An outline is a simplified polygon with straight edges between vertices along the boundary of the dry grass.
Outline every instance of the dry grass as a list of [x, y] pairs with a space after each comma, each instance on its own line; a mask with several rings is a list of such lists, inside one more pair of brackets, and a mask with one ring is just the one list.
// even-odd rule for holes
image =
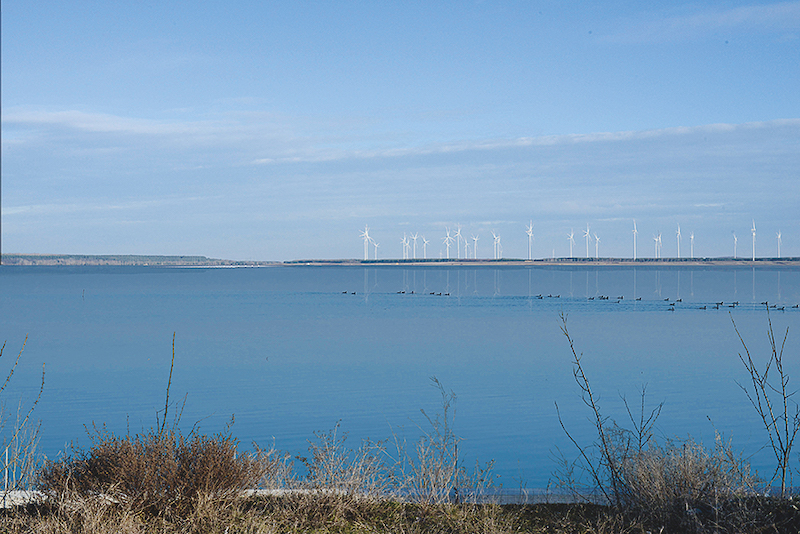
[[145, 517], [122, 510], [117, 505], [96, 500], [85, 500], [74, 503], [71, 511], [17, 512], [0, 518], [0, 527], [4, 532], [53, 534], [61, 533], [101, 534], [122, 533], [151, 534], [174, 533], [229, 533], [391, 533], [508, 534], [516, 532], [545, 533], [577, 533], [646, 532], [640, 525], [625, 524], [619, 516], [609, 515], [602, 508], [594, 506], [537, 505], [532, 506], [464, 505], [405, 503], [385, 501], [379, 505], [363, 502], [351, 511], [352, 515], [344, 518], [331, 511], [328, 501], [308, 500], [298, 495], [293, 497], [249, 499], [232, 508], [203, 511], [202, 507], [186, 518], [167, 520], [163, 518]]
[[[22, 357], [27, 341], [27, 335], [19, 352], [5, 373], [5, 378], [0, 386], [0, 437], [2, 444], [0, 451], [0, 465], [3, 470], [0, 489], [0, 501], [4, 502], [14, 491], [30, 489], [39, 463], [39, 453], [37, 448], [39, 439], [39, 423], [33, 419], [33, 413], [41, 398], [44, 386], [45, 375], [43, 364], [41, 381], [38, 394], [34, 400], [26, 407], [20, 398], [13, 417], [7, 406], [7, 389]], [[0, 348], [0, 363], [6, 346], [5, 341]]]

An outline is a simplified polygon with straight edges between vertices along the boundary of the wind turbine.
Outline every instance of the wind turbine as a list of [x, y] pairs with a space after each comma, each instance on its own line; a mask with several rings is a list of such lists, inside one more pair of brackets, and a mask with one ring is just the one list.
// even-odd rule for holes
[[779, 230], [776, 234], [777, 240], [777, 257], [781, 259], [781, 233]]
[[473, 234], [472, 239], [474, 243], [473, 250], [474, 259], [477, 259], [477, 242], [479, 238], [479, 237], [474, 235]]
[[460, 243], [462, 238], [461, 233], [461, 224], [457, 225], [457, 231], [454, 236], [457, 244], [457, 259], [460, 259]]
[[374, 259], [377, 260], [378, 258], [378, 251], [379, 243], [378, 243], [374, 240], [372, 240], [372, 242], [374, 246]]
[[753, 261], [755, 261], [756, 253], [756, 229], [754, 220], [753, 219], [752, 226], [752, 257]]
[[589, 258], [589, 243], [590, 231], [588, 223], [587, 222], [587, 227], [584, 233], [584, 236], [586, 240], [586, 258]]
[[359, 235], [363, 238], [364, 242], [364, 261], [368, 260], [368, 249], [369, 243], [371, 239], [368, 230], [369, 230], [368, 225], [365, 225], [365, 230]]
[[446, 246], [446, 256], [448, 260], [449, 258], [451, 242], [454, 240], [453, 239], [450, 235], [450, 229], [446, 227], [446, 236], [443, 241], [443, 242]]
[[738, 239], [734, 231], [733, 235], [734, 243], [734, 251], [733, 256], [735, 260], [737, 257], [737, 249]]
[[404, 233], [403, 238], [401, 241], [403, 249], [403, 258], [404, 260], [408, 259], [408, 254], [409, 242], [406, 233]]
[[633, 220], [633, 256], [634, 262], [637, 258], [637, 239], [638, 233], [635, 220]]
[[498, 259], [498, 254], [499, 242], [500, 238], [493, 230], [492, 232], [494, 243], [494, 259]]
[[599, 245], [600, 239], [595, 232], [594, 236], [595, 240], [595, 250], [596, 254], [594, 258], [599, 259]]
[[533, 229], [533, 225], [532, 220], [531, 220], [528, 227], [526, 229], [526, 233], [528, 236], [528, 260], [532, 260], [532, 251]]
[[574, 257], [573, 256], [574, 236], [574, 231], [572, 228], [571, 231], [568, 235], [570, 250], [570, 258]]
[[657, 260], [659, 257], [659, 248], [658, 246], [659, 240], [658, 236], [654, 235], [653, 237], [654, 241], [654, 256]]
[[413, 259], [416, 259], [416, 245], [418, 237], [418, 233], [416, 233], [410, 236], [413, 241], [414, 241], [413, 248]]
[[427, 259], [426, 248], [429, 243], [429, 241], [423, 236], [422, 235], [423, 245], [423, 255], [424, 259]]
[[661, 258], [662, 256], [663, 248], [662, 239], [662, 235], [659, 231], [658, 237], [657, 235], [658, 247], [658, 257]]
[[678, 223], [677, 230], [677, 258], [680, 259], [680, 251], [681, 237], [680, 226]]
[[691, 259], [694, 259], [694, 251], [693, 247], [694, 243], [694, 235], [693, 230], [690, 234], [690, 255]]

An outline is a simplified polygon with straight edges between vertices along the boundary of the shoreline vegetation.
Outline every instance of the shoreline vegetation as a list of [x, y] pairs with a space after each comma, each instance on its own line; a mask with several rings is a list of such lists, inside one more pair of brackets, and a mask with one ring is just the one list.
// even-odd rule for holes
[[3, 254], [0, 265], [15, 266], [145, 266], [168, 267], [267, 267], [301, 265], [316, 266], [398, 266], [472, 266], [476, 267], [509, 266], [691, 266], [722, 266], [795, 267], [800, 266], [800, 257], [776, 258], [766, 257], [753, 259], [726, 257], [704, 258], [618, 258], [542, 258], [529, 260], [512, 258], [502, 259], [396, 259], [363, 260], [351, 259], [303, 259], [284, 261], [233, 260], [210, 258], [203, 256], [127, 255], [24, 254]]

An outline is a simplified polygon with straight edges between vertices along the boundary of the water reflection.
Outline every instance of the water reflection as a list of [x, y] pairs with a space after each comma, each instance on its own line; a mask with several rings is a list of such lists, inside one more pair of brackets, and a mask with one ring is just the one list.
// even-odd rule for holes
[[[740, 300], [739, 287], [740, 267], [715, 267], [711, 268], [683, 267], [649, 268], [645, 266], [627, 267], [587, 266], [521, 266], [471, 267], [467, 266], [403, 267], [370, 267], [361, 272], [363, 301], [370, 304], [376, 294], [397, 293], [450, 296], [457, 298], [454, 304], [464, 304], [464, 298], [486, 296], [497, 298], [519, 296], [527, 298], [529, 307], [534, 305], [540, 295], [561, 295], [572, 302], [576, 299], [596, 301], [607, 296], [622, 297], [622, 304], [635, 303], [639, 299], [657, 301], [696, 302], [712, 306], [717, 302], [731, 302]], [[790, 307], [800, 301], [796, 288], [800, 270], [796, 268], [750, 268], [751, 288], [748, 306], [766, 301]], [[640, 295], [641, 284], [653, 289]], [[583, 288], [576, 291], [577, 280]]]

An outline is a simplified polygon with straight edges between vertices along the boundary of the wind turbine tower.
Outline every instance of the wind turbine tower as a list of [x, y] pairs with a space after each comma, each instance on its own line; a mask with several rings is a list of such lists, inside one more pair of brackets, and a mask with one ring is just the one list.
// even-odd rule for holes
[[694, 259], [694, 247], [693, 249], [694, 241], [694, 235], [693, 230], [690, 234], [690, 255], [691, 259]]
[[584, 233], [585, 241], [586, 239], [586, 258], [589, 258], [589, 245], [590, 231], [588, 223], [587, 222], [587, 227]]
[[733, 235], [734, 245], [733, 258], [736, 259], [737, 257], [737, 249], [738, 239], [734, 231]]
[[473, 248], [473, 253], [474, 259], [477, 259], [477, 242], [479, 238], [479, 237], [474, 235], [473, 234], [472, 239], [474, 243]]
[[777, 257], [781, 259], [781, 233], [779, 230], [776, 234], [777, 240]]
[[426, 259], [427, 259], [426, 248], [429, 243], [429, 241], [423, 236], [422, 235], [423, 245], [423, 258]]
[[599, 259], [599, 245], [600, 239], [595, 232], [594, 236], [595, 240], [595, 253], [596, 251], [595, 259]]
[[680, 226], [678, 223], [677, 230], [677, 258], [680, 259], [680, 253], [681, 237]]
[[455, 234], [455, 238], [457, 245], [457, 259], [460, 259], [460, 243], [462, 238], [461, 233], [461, 224], [457, 225], [457, 231]]
[[568, 235], [570, 250], [570, 258], [573, 258], [574, 235], [574, 231], [572, 228], [571, 231]]
[[374, 259], [377, 260], [378, 258], [378, 251], [379, 243], [378, 243], [374, 240], [372, 240], [372, 242], [374, 246]]
[[418, 233], [416, 233], [410, 236], [413, 241], [413, 259], [416, 259], [416, 247], [418, 236], [419, 238]]
[[408, 257], [409, 242], [406, 234], [404, 232], [404, 235], [401, 241], [403, 249], [403, 259], [407, 261]]
[[532, 260], [532, 251], [533, 229], [533, 225], [532, 220], [531, 220], [528, 227], [526, 229], [526, 233], [528, 236], [528, 260]]
[[753, 219], [752, 226], [752, 260], [755, 261], [756, 253], [756, 229], [755, 224]]
[[635, 261], [637, 258], [637, 239], [638, 233], [635, 220], [633, 220], [633, 260]]
[[368, 229], [368, 225], [365, 225], [365, 230], [359, 235], [363, 238], [364, 242], [364, 261], [368, 260], [368, 247], [371, 239], [369, 235]]

